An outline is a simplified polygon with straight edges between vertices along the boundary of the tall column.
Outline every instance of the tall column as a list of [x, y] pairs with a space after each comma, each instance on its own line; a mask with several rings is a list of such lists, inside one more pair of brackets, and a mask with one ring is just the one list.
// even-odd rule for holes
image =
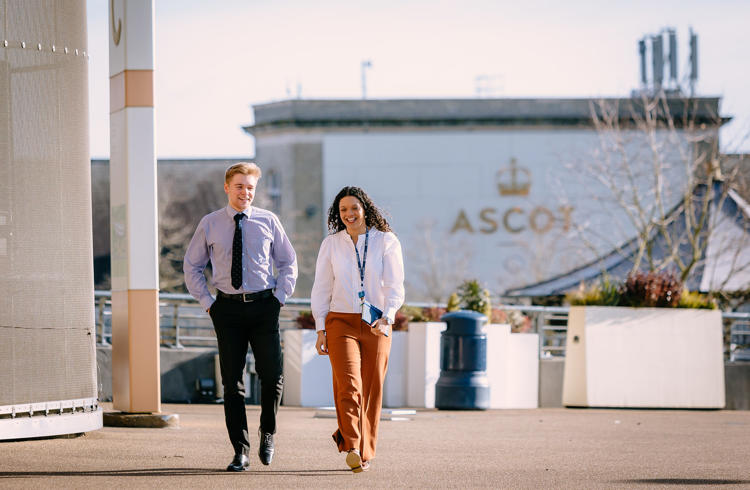
[[160, 413], [160, 391], [157, 217], [156, 168], [154, 146], [153, 67], [153, 26], [154, 12], [152, 0], [111, 0], [109, 24], [110, 92], [110, 179], [112, 315], [112, 381], [114, 410], [132, 413]]

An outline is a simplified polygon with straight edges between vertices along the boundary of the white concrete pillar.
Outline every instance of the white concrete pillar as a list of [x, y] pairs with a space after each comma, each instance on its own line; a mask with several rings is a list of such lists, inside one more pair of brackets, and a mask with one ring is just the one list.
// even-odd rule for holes
[[160, 412], [159, 319], [158, 296], [158, 253], [156, 167], [154, 143], [153, 70], [154, 51], [153, 46], [154, 8], [152, 0], [115, 0], [110, 3], [109, 31], [110, 87], [110, 181], [112, 312], [112, 380], [114, 409], [124, 412]]

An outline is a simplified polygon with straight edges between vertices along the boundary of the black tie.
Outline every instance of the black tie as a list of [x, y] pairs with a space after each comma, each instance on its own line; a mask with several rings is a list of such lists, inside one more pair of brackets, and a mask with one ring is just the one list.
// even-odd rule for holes
[[244, 215], [243, 213], [238, 213], [233, 217], [236, 223], [233, 242], [231, 274], [231, 280], [233, 288], [240, 289], [242, 285], [242, 233], [240, 223], [241, 220]]

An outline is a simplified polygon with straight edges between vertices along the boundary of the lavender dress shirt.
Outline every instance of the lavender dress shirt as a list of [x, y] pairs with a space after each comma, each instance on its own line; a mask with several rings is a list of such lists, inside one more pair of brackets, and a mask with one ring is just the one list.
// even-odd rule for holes
[[[240, 289], [235, 289], [231, 283], [232, 246], [235, 227], [234, 215], [238, 213], [232, 207], [228, 206], [203, 217], [198, 226], [185, 254], [183, 267], [187, 288], [191, 295], [196, 298], [205, 309], [209, 309], [214, 300], [209, 291], [204, 271], [209, 260], [212, 265], [212, 275], [211, 284], [217, 289], [229, 294], [258, 292], [267, 289], [274, 289], [274, 294], [282, 305], [293, 292], [297, 277], [297, 264], [295, 252], [283, 228], [276, 215], [269, 211], [255, 207], [250, 208], [244, 212], [246, 217], [241, 220], [243, 243], [243, 282]], [[275, 266], [277, 273], [276, 277], [272, 274]]]

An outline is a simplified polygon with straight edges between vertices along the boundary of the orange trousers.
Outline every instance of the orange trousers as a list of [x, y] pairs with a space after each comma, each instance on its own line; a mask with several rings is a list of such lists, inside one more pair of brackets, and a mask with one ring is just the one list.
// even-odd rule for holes
[[375, 457], [378, 426], [380, 419], [384, 382], [391, 345], [391, 337], [376, 335], [370, 326], [361, 320], [361, 314], [328, 312], [325, 322], [327, 344], [332, 370], [333, 389], [338, 425], [333, 437], [340, 452], [358, 448], [363, 460], [368, 461]]

